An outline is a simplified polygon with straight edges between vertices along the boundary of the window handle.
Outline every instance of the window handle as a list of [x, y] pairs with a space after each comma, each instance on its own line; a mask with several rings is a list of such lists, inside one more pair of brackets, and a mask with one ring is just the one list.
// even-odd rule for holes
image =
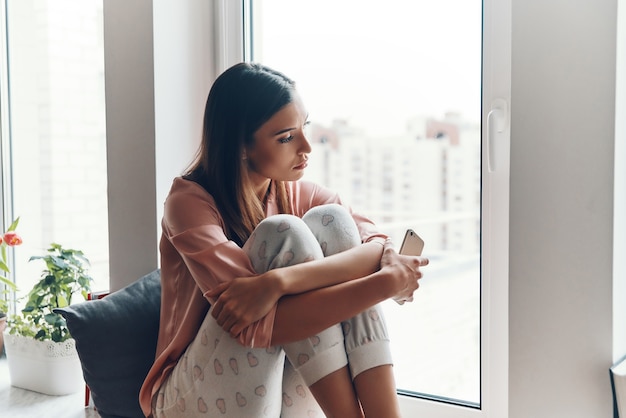
[[488, 145], [487, 156], [487, 164], [489, 172], [494, 172], [497, 167], [496, 163], [498, 154], [497, 150], [501, 147], [499, 145], [501, 135], [505, 130], [507, 122], [507, 102], [503, 99], [495, 99], [487, 116], [488, 136], [487, 147]]

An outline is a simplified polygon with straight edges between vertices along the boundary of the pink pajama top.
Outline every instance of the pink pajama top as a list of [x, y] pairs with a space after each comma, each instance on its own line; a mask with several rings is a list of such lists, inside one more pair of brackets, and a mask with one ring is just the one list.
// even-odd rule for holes
[[[165, 202], [160, 245], [162, 294], [161, 299], [160, 325], [155, 360], [140, 391], [139, 401], [145, 416], [151, 416], [151, 400], [186, 348], [195, 337], [210, 307], [210, 302], [204, 295], [219, 284], [238, 277], [251, 276], [255, 274], [248, 257], [238, 245], [226, 238], [224, 221], [219, 213], [213, 198], [205, 189], [196, 183], [179, 177], [174, 180], [169, 194]], [[286, 183], [291, 205], [296, 216], [302, 217], [310, 208], [329, 203], [343, 204], [338, 195], [314, 183], [299, 181]], [[239, 337], [240, 344], [251, 347], [270, 347], [276, 306], [266, 316], [246, 328]], [[386, 235], [379, 233], [375, 226], [370, 220], [348, 208], [356, 223], [363, 242], [386, 239]], [[266, 216], [276, 214], [278, 209], [272, 192], [267, 201]]]

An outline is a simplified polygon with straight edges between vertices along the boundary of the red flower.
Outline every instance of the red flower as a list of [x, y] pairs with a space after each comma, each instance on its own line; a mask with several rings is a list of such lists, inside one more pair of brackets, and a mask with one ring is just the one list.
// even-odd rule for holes
[[4, 238], [4, 242], [9, 246], [16, 246], [22, 244], [23, 240], [22, 239], [17, 233], [13, 231], [10, 231], [5, 233]]

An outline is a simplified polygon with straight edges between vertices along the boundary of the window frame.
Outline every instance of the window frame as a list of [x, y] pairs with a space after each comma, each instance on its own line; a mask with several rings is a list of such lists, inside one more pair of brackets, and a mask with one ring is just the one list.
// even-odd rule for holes
[[[13, 217], [11, 177], [12, 166], [11, 159], [11, 153], [10, 118], [8, 110], [9, 96], [9, 82], [8, 65], [7, 42], [6, 23], [3, 23], [0, 27], [0, 163], [0, 211], [1, 215], [0, 224], [0, 231], [4, 231], [11, 223]], [[6, 0], [0, 0], [0, 22], [6, 22], [6, 4]], [[9, 277], [12, 278], [12, 272]]]
[[[508, 278], [510, 127], [511, 56], [511, 0], [483, 0], [483, 14], [482, 133], [482, 173], [481, 292], [481, 400], [479, 408], [448, 402], [442, 399], [420, 398], [399, 394], [402, 411], [408, 416], [428, 416], [434, 418], [496, 417], [505, 416], [508, 412]], [[219, 72], [244, 59], [249, 45], [244, 41], [249, 34], [244, 21], [250, 17], [250, 0], [241, 0], [237, 2], [218, 0], [216, 4], [215, 23], [216, 31], [216, 68]]]

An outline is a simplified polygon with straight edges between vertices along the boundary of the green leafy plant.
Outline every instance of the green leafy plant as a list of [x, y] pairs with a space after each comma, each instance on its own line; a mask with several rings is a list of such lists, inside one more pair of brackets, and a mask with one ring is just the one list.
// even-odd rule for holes
[[44, 260], [46, 267], [42, 273], [41, 280], [35, 284], [27, 296], [28, 300], [21, 314], [11, 316], [9, 322], [10, 333], [31, 337], [38, 340], [51, 340], [57, 342], [61, 342], [71, 338], [64, 319], [60, 314], [54, 313], [54, 309], [71, 305], [73, 295], [79, 293], [86, 299], [91, 288], [92, 278], [88, 273], [89, 261], [84, 255], [82, 251], [71, 249], [64, 249], [60, 244], [52, 243], [47, 255], [30, 257], [29, 261], [38, 260]]

